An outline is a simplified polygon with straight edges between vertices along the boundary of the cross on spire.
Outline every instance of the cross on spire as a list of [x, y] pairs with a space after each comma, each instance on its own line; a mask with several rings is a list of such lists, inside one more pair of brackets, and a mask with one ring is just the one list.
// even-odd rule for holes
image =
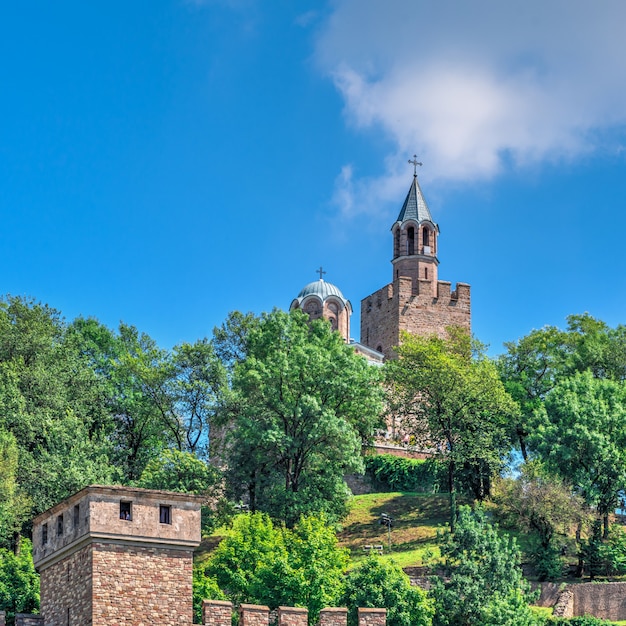
[[408, 161], [408, 163], [413, 165], [414, 167], [414, 177], [418, 176], [417, 175], [417, 165], [422, 166], [422, 163], [417, 161], [417, 157], [414, 153], [412, 161], [410, 158]]
[[315, 272], [319, 273], [320, 277], [320, 280], [323, 280], [323, 275], [327, 273], [327, 272], [323, 270], [322, 266], [320, 266], [320, 268]]

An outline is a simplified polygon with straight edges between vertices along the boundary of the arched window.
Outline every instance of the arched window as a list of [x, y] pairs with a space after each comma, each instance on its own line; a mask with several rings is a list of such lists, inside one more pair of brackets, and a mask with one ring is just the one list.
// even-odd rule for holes
[[411, 255], [415, 254], [415, 231], [413, 227], [409, 227], [407, 231], [407, 255]]
[[394, 258], [397, 258], [400, 254], [400, 230], [401, 229], [397, 228], [394, 235]]
[[428, 228], [427, 227], [423, 227], [422, 233], [423, 237], [423, 241], [422, 242], [424, 246], [428, 246], [430, 245], [429, 240], [429, 236], [430, 232]]
[[317, 319], [320, 315], [320, 309], [319, 304], [315, 301], [310, 301], [305, 304], [304, 310], [309, 316], [310, 319]]
[[380, 343], [377, 347], [377, 351], [381, 353], [383, 352], [382, 344], [381, 346]]

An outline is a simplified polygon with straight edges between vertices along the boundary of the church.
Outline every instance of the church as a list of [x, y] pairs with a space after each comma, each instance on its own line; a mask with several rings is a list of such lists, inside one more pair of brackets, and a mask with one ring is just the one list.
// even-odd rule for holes
[[414, 175], [406, 197], [396, 220], [391, 227], [392, 265], [392, 281], [361, 300], [361, 316], [360, 343], [350, 339], [350, 320], [352, 305], [339, 288], [323, 279], [324, 271], [320, 268], [320, 279], [307, 284], [291, 303], [290, 309], [301, 308], [312, 319], [323, 317], [360, 353], [374, 363], [382, 363], [384, 359], [393, 358], [395, 346], [400, 344], [401, 330], [420, 335], [444, 335], [448, 326], [459, 326], [471, 331], [470, 284], [458, 282], [453, 291], [451, 282], [438, 279], [439, 226], [433, 219], [418, 181], [416, 166], [420, 164], [413, 159]]

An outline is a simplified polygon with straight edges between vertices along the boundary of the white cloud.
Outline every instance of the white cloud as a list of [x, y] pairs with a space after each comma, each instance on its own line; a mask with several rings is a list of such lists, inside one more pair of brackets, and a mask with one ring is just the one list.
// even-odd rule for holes
[[[345, 214], [370, 207], [371, 192], [378, 184], [406, 185], [406, 158], [415, 151], [425, 163], [424, 177], [463, 181], [494, 177], [507, 161], [522, 167], [550, 160], [572, 159], [596, 149], [611, 136], [606, 130], [626, 123], [626, 38], [622, 32], [626, 19], [626, 4], [621, 0], [604, 0], [600, 3], [578, 0], [440, 0], [433, 2], [410, 0], [335, 0], [334, 9], [317, 40], [316, 59], [322, 71], [331, 77], [344, 99], [347, 122], [359, 129], [382, 128], [396, 148], [387, 158], [386, 172], [376, 182], [339, 178], [338, 200]], [[397, 176], [401, 164], [404, 177]]]

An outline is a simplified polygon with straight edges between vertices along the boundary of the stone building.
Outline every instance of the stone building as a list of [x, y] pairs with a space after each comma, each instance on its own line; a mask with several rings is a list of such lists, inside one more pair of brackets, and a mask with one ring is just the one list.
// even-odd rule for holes
[[470, 285], [458, 282], [455, 290], [451, 290], [451, 282], [438, 280], [439, 227], [433, 220], [415, 174], [408, 193], [397, 219], [391, 228], [393, 250], [392, 265], [393, 269], [392, 282], [362, 300], [361, 305], [361, 344], [384, 354], [386, 358], [393, 356], [393, 347], [399, 344], [401, 331], [422, 335], [435, 334], [443, 336], [447, 326], [458, 325], [471, 331], [470, 306]]
[[332, 329], [338, 331], [347, 343], [350, 339], [350, 317], [352, 313], [352, 305], [343, 295], [339, 288], [332, 284], [323, 280], [322, 275], [326, 273], [320, 267], [320, 279], [306, 285], [292, 302], [289, 310], [301, 309], [307, 314], [311, 320], [323, 317], [329, 321]]
[[45, 626], [134, 626], [153, 624], [168, 626], [192, 623], [192, 553], [200, 541], [200, 498], [188, 494], [109, 486], [89, 486], [36, 517], [33, 523], [33, 560], [40, 574], [41, 592], [41, 623]]
[[333, 329], [338, 330], [347, 342], [372, 363], [379, 364], [386, 358], [393, 356], [393, 347], [399, 344], [401, 331], [422, 335], [434, 334], [442, 336], [448, 326], [457, 325], [471, 331], [470, 286], [465, 283], [457, 283], [455, 291], [451, 289], [451, 282], [438, 280], [438, 252], [440, 228], [433, 220], [415, 173], [413, 180], [397, 219], [392, 226], [393, 255], [392, 260], [393, 271], [392, 282], [362, 300], [360, 343], [350, 339], [350, 317], [353, 307], [336, 286], [324, 281], [322, 277], [325, 273], [320, 267], [320, 279], [305, 286], [291, 304], [290, 309], [301, 308], [313, 319], [322, 317], [329, 320]]

